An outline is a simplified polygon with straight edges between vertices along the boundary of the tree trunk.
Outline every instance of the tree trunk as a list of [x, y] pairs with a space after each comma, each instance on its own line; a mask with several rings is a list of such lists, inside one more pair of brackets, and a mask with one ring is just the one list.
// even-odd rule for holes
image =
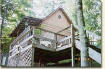
[[88, 54], [88, 40], [86, 35], [85, 24], [83, 17], [83, 12], [82, 8], [83, 10], [82, 5], [82, 0], [77, 0], [76, 6], [77, 10], [77, 18], [78, 26], [79, 30], [78, 28], [80, 40], [81, 48], [81, 67], [87, 67], [88, 65], [88, 60], [87, 62]]

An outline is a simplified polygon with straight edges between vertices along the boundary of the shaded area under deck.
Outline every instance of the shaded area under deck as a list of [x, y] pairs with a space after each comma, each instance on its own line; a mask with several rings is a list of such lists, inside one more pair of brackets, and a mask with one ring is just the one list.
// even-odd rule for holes
[[[57, 63], [55, 64], [59, 66], [58, 61], [64, 60], [67, 59], [71, 59], [71, 48], [69, 48], [62, 50], [58, 52], [53, 52], [41, 49], [37, 48], [35, 48], [34, 56], [34, 60], [36, 64], [35, 64], [37, 67], [36, 63], [37, 65], [39, 62], [39, 66], [41, 62], [42, 65], [43, 63], [45, 67], [47, 63]], [[78, 49], [77, 50], [76, 48], [75, 58], [78, 58], [77, 53], [79, 56], [80, 52]], [[69, 66], [71, 67], [71, 63], [69, 63], [70, 65]]]

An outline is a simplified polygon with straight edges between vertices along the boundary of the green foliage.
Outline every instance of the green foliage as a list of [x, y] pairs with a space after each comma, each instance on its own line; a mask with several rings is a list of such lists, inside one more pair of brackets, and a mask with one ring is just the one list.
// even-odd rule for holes
[[[102, 10], [101, 9], [102, 3], [101, 5], [101, 0], [83, 0], [83, 12], [85, 24], [85, 29], [95, 33], [96, 34], [100, 36], [101, 36], [101, 15], [102, 17], [101, 12]], [[77, 16], [76, 15], [78, 10], [75, 9], [75, 12], [73, 12], [73, 17], [75, 21], [74, 24], [77, 25]], [[75, 5], [76, 7], [76, 4]]]
[[47, 65], [55, 65], [55, 63], [47, 63]]
[[35, 35], [36, 34], [40, 35], [41, 34], [41, 30], [40, 29], [36, 29], [35, 31]]
[[95, 33], [100, 36], [101, 36], [101, 15], [102, 17], [101, 12], [101, 1], [99, 0], [86, 0], [82, 2], [84, 3], [83, 4], [84, 8], [83, 6], [84, 18], [86, 26], [86, 29]]
[[[42, 32], [43, 31], [39, 29], [35, 29], [34, 33], [35, 31], [35, 34], [41, 35]], [[40, 28], [45, 28], [45, 26], [43, 25], [41, 25]]]
[[30, 15], [30, 12], [27, 12], [31, 10], [27, 9], [31, 7], [31, 4], [30, 4], [32, 0], [1, 0], [1, 4], [0, 2], [1, 6], [1, 14], [2, 12], [1, 17], [2, 17], [4, 22], [1, 24], [3, 25], [2, 32], [3, 30], [2, 37], [2, 52], [8, 52], [9, 48], [9, 46], [11, 42], [13, 39], [14, 38], [9, 37], [10, 34], [19, 22], [26, 14], [27, 16]]
[[[101, 0], [82, 0], [83, 4], [83, 12], [84, 18], [85, 26], [84, 30], [85, 29], [92, 32], [97, 35], [100, 36], [101, 36], [101, 15], [102, 17], [101, 10], [102, 12], [101, 7], [102, 7]], [[74, 25], [78, 26], [77, 23], [78, 25], [77, 20], [77, 11], [79, 10], [76, 10], [76, 7], [73, 13], [74, 23], [73, 21]], [[100, 39], [97, 43], [97, 46], [101, 46], [101, 42], [99, 41], [101, 41]], [[76, 3], [75, 6], [77, 6]]]
[[67, 63], [71, 62], [71, 59], [65, 59], [67, 60], [62, 60], [58, 62], [60, 64]]
[[[101, 36], [101, 15], [102, 17], [101, 12], [102, 11], [101, 8], [102, 4], [101, 6], [101, 0], [86, 0], [84, 1], [83, 2], [83, 6], [84, 4], [83, 10], [84, 14], [84, 18], [86, 26], [86, 29], [92, 32], [93, 32], [98, 35]], [[99, 40], [96, 45], [97, 46], [101, 47], [101, 40]]]
[[101, 47], [102, 45], [101, 41], [102, 42], [100, 39], [99, 41], [97, 41], [96, 45], [97, 47]]

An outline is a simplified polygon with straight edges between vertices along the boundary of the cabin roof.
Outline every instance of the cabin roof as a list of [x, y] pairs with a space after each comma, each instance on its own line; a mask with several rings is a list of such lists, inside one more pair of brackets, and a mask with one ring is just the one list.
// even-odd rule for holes
[[29, 23], [27, 24], [31, 26], [36, 26], [40, 25], [40, 24], [42, 21], [42, 19], [30, 17], [29, 16], [25, 16], [20, 22], [10, 35], [10, 36], [14, 37], [18, 36], [22, 31], [23, 33], [23, 31], [25, 28], [25, 23]]
[[[10, 36], [15, 37], [20, 34], [25, 28], [25, 23], [29, 23], [27, 24], [33, 26], [38, 26], [44, 21], [50, 17], [58, 11], [61, 10], [59, 11], [63, 11], [62, 12], [66, 18], [69, 23], [72, 24], [71, 20], [69, 18], [65, 12], [63, 8], [60, 7], [58, 8], [54, 11], [44, 18], [43, 19], [35, 18], [27, 16], [24, 17], [13, 31], [10, 35]], [[76, 30], [76, 28], [73, 29]], [[17, 33], [18, 31], [18, 34]]]

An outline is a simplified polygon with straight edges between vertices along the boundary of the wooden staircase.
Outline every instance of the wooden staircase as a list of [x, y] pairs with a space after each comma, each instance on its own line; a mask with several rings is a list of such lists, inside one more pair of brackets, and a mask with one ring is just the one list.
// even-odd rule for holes
[[[96, 61], [97, 63], [101, 64], [101, 50], [92, 45], [91, 44], [89, 48], [88, 46], [88, 51], [89, 57]], [[77, 45], [75, 45], [77, 49], [81, 51], [81, 47], [80, 42], [81, 41], [75, 40], [75, 44]]]

